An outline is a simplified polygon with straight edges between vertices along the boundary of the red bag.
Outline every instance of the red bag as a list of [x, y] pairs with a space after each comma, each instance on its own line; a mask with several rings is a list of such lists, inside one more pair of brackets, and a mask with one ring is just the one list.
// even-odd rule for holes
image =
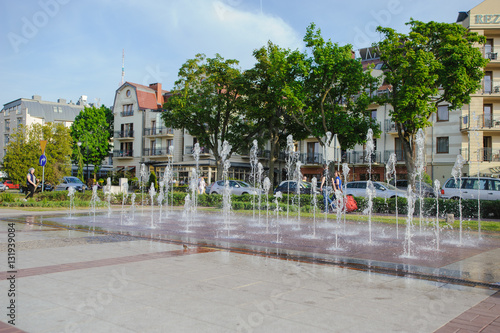
[[358, 208], [357, 204], [353, 196], [351, 195], [346, 195], [345, 199], [346, 201], [345, 206], [346, 204], [346, 212], [351, 212], [357, 210]]

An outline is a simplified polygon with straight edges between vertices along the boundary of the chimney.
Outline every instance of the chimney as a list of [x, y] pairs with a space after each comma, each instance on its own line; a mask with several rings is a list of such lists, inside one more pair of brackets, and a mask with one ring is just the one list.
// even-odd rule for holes
[[157, 103], [157, 104], [162, 105], [163, 105], [162, 87], [161, 83], [153, 83], [148, 86], [155, 91]]
[[34, 95], [33, 94], [32, 99], [37, 101], [41, 101], [41, 96], [39, 95]]
[[59, 98], [58, 101], [58, 103], [65, 104], [66, 104], [66, 99]]

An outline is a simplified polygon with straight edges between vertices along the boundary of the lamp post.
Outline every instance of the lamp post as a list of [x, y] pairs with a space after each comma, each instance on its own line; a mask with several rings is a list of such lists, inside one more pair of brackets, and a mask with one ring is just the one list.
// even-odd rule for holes
[[77, 162], [78, 164], [77, 177], [79, 177], [81, 176], [83, 180], [83, 163], [82, 159], [81, 148], [82, 142], [80, 141], [77, 142], [78, 150], [78, 158]]

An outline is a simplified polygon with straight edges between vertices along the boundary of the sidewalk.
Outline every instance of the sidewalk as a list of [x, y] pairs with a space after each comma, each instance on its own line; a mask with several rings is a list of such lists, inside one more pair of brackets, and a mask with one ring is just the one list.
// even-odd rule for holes
[[[15, 242], [16, 250], [15, 297], [8, 297], [8, 290], [12, 287], [5, 253], [0, 264], [0, 304], [4, 310], [14, 298], [15, 304], [15, 329], [28, 332], [433, 332], [499, 332], [500, 297], [497, 291], [438, 282], [379, 274], [327, 265], [312, 264], [200, 247], [145, 240], [123, 235], [91, 233], [16, 222]], [[16, 216], [41, 214], [14, 210], [0, 210], [0, 252], [7, 253], [8, 223], [1, 219]], [[7, 323], [10, 319], [3, 310], [0, 321]], [[0, 332], [10, 332], [8, 324], [0, 325]]]

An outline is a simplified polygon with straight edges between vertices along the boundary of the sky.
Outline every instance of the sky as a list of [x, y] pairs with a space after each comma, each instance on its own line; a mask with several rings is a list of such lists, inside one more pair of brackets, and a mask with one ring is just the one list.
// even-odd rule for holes
[[40, 95], [43, 100], [56, 101], [60, 98], [76, 102], [81, 95], [87, 95], [89, 102], [112, 106], [115, 93], [120, 85], [122, 73], [122, 53], [125, 53], [124, 80], [146, 85], [160, 81], [164, 90], [173, 90], [180, 66], [200, 53], [213, 58], [217, 53], [226, 59], [237, 59], [242, 70], [251, 68], [256, 63], [251, 53], [271, 41], [283, 48], [304, 50], [303, 37], [309, 24], [314, 22], [321, 31], [323, 38], [342, 45], [351, 44], [355, 50], [366, 47], [380, 40], [380, 35], [374, 31], [378, 25], [394, 28], [399, 32], [408, 32], [406, 24], [411, 18], [421, 21], [455, 22], [459, 11], [468, 11], [483, 1], [481, 0], [289, 0], [23, 0], [0, 0], [0, 105], [5, 104], [17, 99]]

